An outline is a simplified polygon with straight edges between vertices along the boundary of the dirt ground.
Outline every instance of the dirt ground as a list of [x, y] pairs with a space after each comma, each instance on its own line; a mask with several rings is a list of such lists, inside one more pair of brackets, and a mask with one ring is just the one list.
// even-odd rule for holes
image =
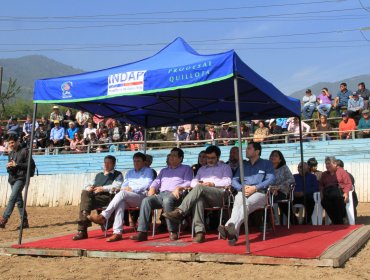
[[[368, 242], [360, 251], [347, 262], [343, 268], [325, 268], [290, 266], [248, 265], [209, 263], [195, 263], [183, 262], [126, 260], [87, 258], [83, 257], [79, 258], [54, 258], [19, 256], [0, 256], [0, 279], [126, 279], [180, 279], [214, 279], [237, 279], [246, 278], [250, 275], [254, 279], [361, 279], [370, 279], [370, 243]], [[23, 240], [38, 239], [52, 235], [60, 235], [64, 233], [73, 233], [76, 228], [75, 221], [77, 217], [78, 207], [68, 206], [54, 208], [38, 207], [28, 208], [31, 228], [24, 231]], [[0, 230], [0, 246], [5, 246], [10, 243], [15, 244], [18, 238], [18, 233], [16, 229], [19, 223], [18, 213], [14, 212], [6, 228]], [[370, 203], [361, 203], [358, 208], [358, 223], [370, 225]], [[0, 209], [1, 214], [5, 209]]]

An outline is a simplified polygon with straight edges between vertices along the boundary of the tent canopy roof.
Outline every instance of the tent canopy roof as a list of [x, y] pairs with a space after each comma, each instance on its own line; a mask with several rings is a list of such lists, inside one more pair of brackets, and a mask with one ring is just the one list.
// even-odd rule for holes
[[200, 55], [181, 38], [177, 39], [153, 56], [139, 61], [107, 69], [70, 76], [39, 80], [35, 82], [34, 102], [58, 104], [65, 106], [116, 119], [145, 127], [176, 125], [187, 123], [215, 123], [235, 120], [235, 107], [234, 76], [238, 78], [239, 103], [241, 120], [296, 116], [300, 116], [300, 104], [299, 100], [287, 97], [271, 84], [256, 73], [243, 62], [233, 50], [218, 54], [206, 55]]

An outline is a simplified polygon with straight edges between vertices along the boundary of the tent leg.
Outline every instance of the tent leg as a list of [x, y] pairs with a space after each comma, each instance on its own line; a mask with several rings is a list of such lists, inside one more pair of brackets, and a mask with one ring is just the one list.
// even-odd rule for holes
[[[237, 131], [239, 146], [239, 166], [241, 185], [244, 186], [244, 170], [243, 165], [242, 146], [240, 126], [240, 114], [239, 99], [238, 84], [237, 77], [235, 74], [234, 79], [234, 89], [235, 97], [236, 115], [237, 127]], [[249, 254], [250, 252], [249, 232], [248, 225], [248, 215], [246, 207], [246, 203], [245, 190], [243, 186], [242, 188], [243, 206], [244, 222], [246, 241], [246, 253]]]
[[23, 228], [24, 218], [27, 203], [27, 199], [28, 189], [30, 181], [30, 171], [31, 161], [33, 150], [33, 143], [35, 131], [35, 126], [37, 110], [37, 103], [35, 103], [34, 106], [33, 115], [32, 126], [29, 151], [27, 163], [28, 165], [26, 176], [26, 180], [24, 192], [24, 204], [22, 213], [21, 218], [21, 222], [20, 226], [18, 244], [21, 245], [22, 241]]
[[[304, 165], [304, 161], [303, 144], [303, 133], [302, 128], [301, 117], [299, 117], [299, 124], [300, 148], [300, 153], [302, 169], [303, 175], [304, 173], [303, 178], [304, 178], [305, 178]], [[306, 180], [304, 179], [303, 182], [303, 192], [305, 195], [306, 191]], [[306, 210], [306, 197], [304, 194], [304, 199], [303, 203]], [[307, 215], [305, 215], [305, 222], [307, 225]]]

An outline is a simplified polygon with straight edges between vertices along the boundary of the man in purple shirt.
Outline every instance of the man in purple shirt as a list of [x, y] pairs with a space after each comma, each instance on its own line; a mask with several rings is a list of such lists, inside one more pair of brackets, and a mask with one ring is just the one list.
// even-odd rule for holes
[[[181, 192], [187, 188], [189, 189], [192, 178], [192, 170], [190, 166], [184, 165], [182, 163], [184, 156], [183, 150], [179, 148], [173, 148], [168, 159], [168, 167], [161, 170], [157, 178], [151, 184], [146, 198], [141, 203], [138, 229], [137, 235], [131, 236], [130, 239], [137, 241], [146, 241], [148, 236], [147, 232], [149, 229], [151, 214], [153, 210], [162, 208], [166, 212], [172, 211], [177, 206], [181, 203]], [[167, 227], [170, 234], [170, 240], [178, 240], [178, 225], [167, 219]], [[159, 190], [160, 192], [156, 194]]]
[[162, 215], [176, 223], [180, 223], [183, 218], [193, 209], [193, 222], [195, 226], [196, 235], [192, 242], [201, 243], [205, 241], [205, 230], [204, 207], [222, 207], [224, 202], [225, 188], [231, 186], [232, 171], [229, 165], [219, 162], [219, 160], [221, 153], [220, 149], [216, 146], [210, 146], [206, 149], [207, 165], [201, 167], [198, 171], [196, 176], [191, 182], [192, 191], [186, 196], [180, 206], [171, 212], [167, 211]]
[[328, 90], [327, 88], [323, 88], [322, 91], [322, 92], [317, 98], [317, 100], [319, 104], [317, 107], [318, 112], [322, 115], [326, 116], [327, 117], [329, 116], [332, 105], [331, 100], [331, 95]]

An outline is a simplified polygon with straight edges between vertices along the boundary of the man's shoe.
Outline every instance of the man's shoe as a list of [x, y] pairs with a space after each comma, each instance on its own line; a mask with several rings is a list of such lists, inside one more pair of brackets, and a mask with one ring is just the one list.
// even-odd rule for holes
[[114, 234], [105, 240], [107, 241], [105, 242], [114, 242], [119, 241], [123, 239], [122, 236], [122, 234]]
[[229, 223], [225, 228], [227, 232], [228, 239], [228, 243], [230, 246], [234, 246], [236, 243], [238, 239], [236, 235], [235, 225], [233, 223]]
[[105, 225], [106, 221], [105, 217], [99, 214], [100, 215], [94, 214], [92, 214], [87, 216], [87, 219], [90, 220], [90, 221], [100, 225]]
[[226, 227], [223, 225], [219, 225], [218, 227], [218, 231], [220, 234], [221, 239], [222, 239], [226, 240], [228, 237], [228, 233]]
[[88, 237], [87, 231], [78, 231], [78, 233], [71, 239], [75, 241], [80, 240], [87, 239]]
[[201, 243], [205, 242], [205, 233], [203, 232], [198, 232], [193, 239], [193, 242], [196, 243]]
[[176, 232], [170, 232], [170, 239], [171, 241], [175, 241], [178, 240], [178, 233]]
[[148, 239], [148, 235], [147, 232], [137, 232], [137, 235], [131, 236], [130, 237], [131, 241], [132, 240], [140, 242], [149, 240]]
[[181, 210], [177, 208], [176, 209], [170, 212], [167, 212], [163, 213], [163, 216], [168, 219], [175, 223], [180, 224], [182, 221], [184, 217]]
[[8, 221], [8, 219], [1, 217], [0, 218], [0, 228], [5, 228], [5, 226]]

